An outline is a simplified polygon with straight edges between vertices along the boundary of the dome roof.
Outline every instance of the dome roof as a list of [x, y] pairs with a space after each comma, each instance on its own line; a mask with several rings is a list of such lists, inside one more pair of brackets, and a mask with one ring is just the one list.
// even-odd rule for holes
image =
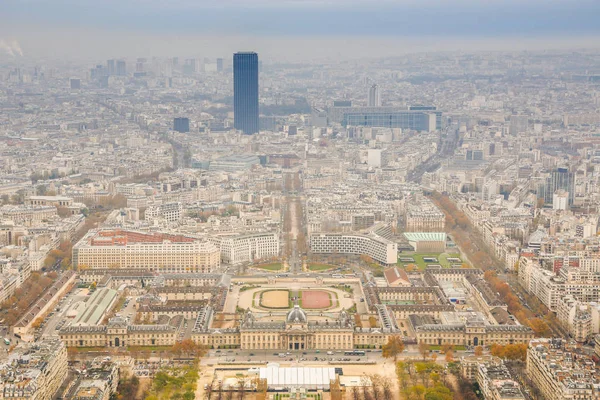
[[295, 305], [294, 308], [289, 311], [286, 318], [286, 322], [289, 323], [306, 323], [307, 321], [307, 317], [305, 312], [299, 305]]

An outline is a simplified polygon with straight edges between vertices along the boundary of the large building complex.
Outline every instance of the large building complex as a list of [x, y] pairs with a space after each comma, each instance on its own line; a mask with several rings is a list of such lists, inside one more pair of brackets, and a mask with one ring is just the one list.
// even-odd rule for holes
[[182, 328], [184, 318], [181, 316], [172, 318], [167, 323], [163, 324], [144, 325], [140, 324], [130, 324], [124, 319], [119, 317], [115, 317], [110, 320], [107, 325], [71, 326], [64, 328], [60, 331], [60, 337], [68, 347], [88, 347], [92, 346], [109, 347], [142, 346], [169, 346], [174, 344], [178, 337], [179, 330]]
[[239, 263], [265, 259], [278, 256], [280, 253], [280, 243], [278, 233], [266, 232], [264, 233], [232, 234], [233, 235], [214, 236], [209, 240], [219, 247], [221, 252], [221, 262], [234, 265]]
[[389, 128], [399, 128], [411, 130], [429, 132], [437, 130], [437, 114], [424, 111], [418, 111], [406, 110], [393, 112], [377, 111], [367, 112], [351, 111], [344, 113], [344, 118], [342, 124], [345, 126], [384, 127]]
[[234, 125], [235, 129], [240, 130], [246, 134], [254, 134], [259, 132], [259, 95], [258, 91], [259, 85], [258, 55], [253, 52], [239, 52], [234, 54], [233, 59], [234, 87]]
[[91, 231], [73, 247], [73, 266], [81, 268], [103, 269], [108, 268], [124, 268], [147, 269], [154, 271], [173, 272], [209, 272], [220, 265], [220, 252], [218, 247], [203, 239], [189, 236], [160, 233], [150, 233], [119, 229], [115, 230], [95, 230]]
[[367, 255], [377, 262], [386, 265], [397, 263], [398, 253], [398, 248], [396, 243], [391, 241], [372, 232], [371, 234], [313, 233], [310, 237], [310, 247], [312, 252], [318, 254], [344, 254]]

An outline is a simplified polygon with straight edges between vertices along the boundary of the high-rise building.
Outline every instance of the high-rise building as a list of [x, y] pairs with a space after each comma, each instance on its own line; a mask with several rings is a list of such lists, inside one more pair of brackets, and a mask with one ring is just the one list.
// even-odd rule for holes
[[138, 58], [136, 61], [136, 72], [140, 73], [141, 72], [145, 72], [145, 65], [147, 61], [147, 59], [145, 58]]
[[70, 80], [70, 88], [73, 89], [79, 89], [81, 88], [80, 79], [72, 78]]
[[217, 64], [217, 72], [223, 72], [223, 58], [217, 58], [216, 62]]
[[107, 60], [107, 67], [108, 75], [110, 76], [115, 75], [116, 70], [115, 67], [115, 60], [113, 59], [109, 59], [111, 60]]
[[103, 77], [104, 76], [108, 76], [108, 70], [102, 65], [96, 65], [96, 67], [92, 69], [91, 68], [90, 75], [92, 79], [98, 79]]
[[560, 167], [551, 172], [550, 177], [547, 178], [544, 190], [544, 200], [546, 204], [553, 204], [554, 196], [555, 192], [560, 190], [568, 193], [568, 204], [569, 206], [573, 205], [574, 199], [574, 191], [575, 187], [574, 182], [574, 174], [565, 167]]
[[368, 106], [371, 107], [380, 107], [381, 105], [381, 101], [380, 92], [379, 88], [377, 84], [373, 84], [370, 88], [369, 90], [368, 99]]
[[189, 132], [189, 119], [184, 117], [177, 117], [179, 118], [174, 118], [174, 131], [181, 132], [179, 133], [184, 133]]
[[126, 66], [126, 62], [123, 60], [118, 60], [116, 64], [116, 75], [119, 76], [125, 76], [127, 75]]
[[521, 133], [527, 132], [528, 128], [528, 116], [524, 115], [511, 115], [510, 120], [509, 131], [511, 135], [515, 136]]
[[242, 131], [246, 134], [253, 134], [259, 131], [258, 80], [258, 55], [254, 52], [239, 52], [234, 54], [233, 59], [234, 85], [234, 128]]

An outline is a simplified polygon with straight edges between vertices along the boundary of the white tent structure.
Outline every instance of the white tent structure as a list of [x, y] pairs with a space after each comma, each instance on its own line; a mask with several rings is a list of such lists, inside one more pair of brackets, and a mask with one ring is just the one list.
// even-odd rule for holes
[[259, 368], [259, 377], [266, 380], [269, 389], [276, 390], [284, 390], [302, 388], [306, 390], [329, 390], [331, 381], [336, 379], [335, 368], [331, 367], [281, 367], [276, 363], [270, 363], [265, 367]]

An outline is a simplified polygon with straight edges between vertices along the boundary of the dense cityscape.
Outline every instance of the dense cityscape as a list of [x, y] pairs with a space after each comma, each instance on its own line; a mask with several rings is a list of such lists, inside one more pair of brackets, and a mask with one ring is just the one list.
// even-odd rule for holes
[[276, 62], [249, 50], [209, 57], [127, 57], [89, 62], [41, 63], [25, 58], [17, 42], [2, 42], [0, 67], [0, 399], [157, 399], [389, 399], [598, 400], [600, 391], [600, 86], [600, 53], [596, 51], [434, 52], [336, 62]]

